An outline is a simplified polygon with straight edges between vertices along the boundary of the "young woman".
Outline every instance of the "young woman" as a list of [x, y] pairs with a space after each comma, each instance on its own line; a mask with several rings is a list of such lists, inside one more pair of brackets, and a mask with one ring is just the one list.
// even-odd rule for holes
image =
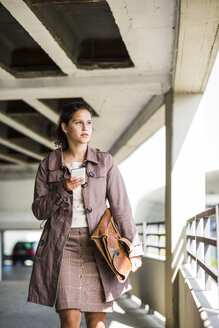
[[[132, 265], [132, 272], [136, 271], [141, 265], [142, 248], [133, 219], [131, 209], [124, 182], [117, 166], [110, 154], [88, 146], [92, 133], [92, 112], [89, 106], [79, 103], [73, 103], [65, 106], [61, 113], [58, 127], [56, 145], [61, 146], [49, 154], [40, 164], [36, 175], [34, 197], [32, 208], [33, 212], [37, 219], [46, 221], [37, 249], [29, 287], [28, 301], [48, 306], [55, 306], [56, 311], [59, 315], [62, 328], [79, 328], [81, 319], [81, 312], [85, 313], [88, 328], [100, 328], [105, 327], [105, 320], [106, 312], [112, 312], [113, 300], [131, 288], [129, 278], [124, 282], [119, 282], [114, 274], [108, 266], [99, 251], [91, 241], [90, 236], [95, 229], [107, 207], [106, 201], [108, 200], [112, 215], [115, 219], [122, 236], [130, 240], [134, 246], [129, 255]], [[71, 177], [70, 170], [79, 167], [85, 167], [86, 173], [85, 179]]]

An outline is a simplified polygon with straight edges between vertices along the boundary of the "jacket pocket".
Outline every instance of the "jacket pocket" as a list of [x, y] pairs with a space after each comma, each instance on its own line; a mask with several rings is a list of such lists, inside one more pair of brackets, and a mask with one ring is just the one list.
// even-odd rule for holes
[[37, 257], [41, 257], [43, 256], [45, 252], [47, 247], [48, 247], [48, 240], [49, 230], [46, 226], [43, 231], [37, 247], [35, 256]]

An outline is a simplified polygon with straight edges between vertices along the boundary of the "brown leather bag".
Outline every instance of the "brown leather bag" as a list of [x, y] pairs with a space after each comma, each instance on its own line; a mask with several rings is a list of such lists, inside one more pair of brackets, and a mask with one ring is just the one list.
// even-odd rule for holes
[[131, 251], [133, 247], [132, 243], [126, 238], [122, 238], [111, 215], [110, 208], [107, 208], [102, 217], [97, 227], [91, 236], [92, 241], [93, 240], [109, 266], [116, 276], [120, 281], [125, 281], [129, 274], [131, 270], [131, 263], [129, 259], [128, 254], [127, 248]]

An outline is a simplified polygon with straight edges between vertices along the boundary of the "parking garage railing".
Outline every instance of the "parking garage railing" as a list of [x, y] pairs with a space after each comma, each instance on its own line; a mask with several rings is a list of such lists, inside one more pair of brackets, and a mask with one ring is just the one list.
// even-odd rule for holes
[[219, 267], [219, 204], [187, 220], [186, 237], [186, 243], [187, 259], [194, 274], [195, 278], [200, 279], [205, 291], [206, 290], [211, 290], [213, 285], [214, 287], [216, 283], [218, 287], [218, 301], [219, 299], [219, 279], [218, 277]]
[[142, 241], [144, 253], [147, 257], [148, 256], [161, 259], [165, 259], [166, 255], [166, 245], [165, 247], [166, 241], [165, 222], [161, 221], [157, 222], [146, 222], [138, 223], [136, 224], [138, 232], [139, 235]]

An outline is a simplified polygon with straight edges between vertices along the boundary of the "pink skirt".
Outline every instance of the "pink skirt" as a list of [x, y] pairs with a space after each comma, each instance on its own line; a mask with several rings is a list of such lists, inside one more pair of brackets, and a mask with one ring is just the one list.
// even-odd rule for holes
[[64, 249], [58, 285], [57, 297], [55, 305], [56, 312], [65, 309], [78, 309], [84, 312], [113, 312], [113, 301], [107, 303], [105, 300], [104, 292], [98, 269], [96, 263], [93, 252], [93, 245], [90, 239], [89, 232], [87, 227], [80, 228], [71, 228], [70, 236]]

